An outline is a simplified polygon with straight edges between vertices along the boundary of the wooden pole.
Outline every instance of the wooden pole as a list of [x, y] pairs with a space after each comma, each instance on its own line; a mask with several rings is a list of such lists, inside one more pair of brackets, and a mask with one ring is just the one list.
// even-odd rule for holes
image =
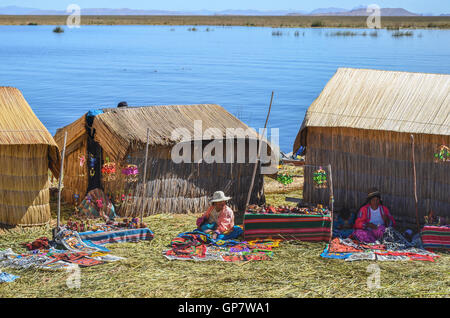
[[411, 134], [412, 144], [412, 155], [413, 175], [414, 194], [415, 204], [415, 208], [417, 229], [419, 234], [420, 234], [420, 226], [419, 221], [418, 206], [417, 187], [416, 167], [415, 164], [415, 145], [414, 138], [413, 134]]
[[330, 240], [331, 242], [333, 228], [334, 212], [334, 193], [333, 186], [332, 171], [331, 164], [328, 164], [330, 184], [330, 199], [331, 217], [331, 227], [330, 232], [331, 230]]
[[64, 137], [64, 141], [62, 155], [61, 159], [60, 174], [58, 188], [58, 199], [57, 218], [57, 226], [56, 228], [58, 233], [60, 227], [60, 223], [61, 203], [61, 187], [64, 174], [63, 170], [64, 168], [64, 161], [66, 148], [67, 132], [66, 130]]
[[258, 165], [260, 159], [261, 149], [262, 137], [264, 136], [268, 121], [271, 109], [274, 93], [273, 91], [272, 91], [270, 103], [265, 123], [264, 129], [262, 135], [260, 135], [258, 149], [257, 157], [254, 168], [251, 182], [247, 198], [244, 213], [247, 208], [249, 204], [254, 184], [254, 180], [255, 178]]
[[147, 134], [145, 156], [144, 168], [143, 181], [143, 187], [142, 202], [142, 206], [140, 220], [141, 218], [141, 223], [143, 223], [144, 205], [145, 201], [146, 189], [147, 184], [146, 183], [147, 164], [148, 158], [149, 137], [149, 128], [147, 128]]

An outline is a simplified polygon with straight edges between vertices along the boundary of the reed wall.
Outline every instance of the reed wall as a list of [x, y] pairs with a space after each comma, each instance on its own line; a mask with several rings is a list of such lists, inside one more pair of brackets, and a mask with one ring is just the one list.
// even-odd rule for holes
[[[346, 128], [330, 128], [308, 127], [307, 136], [307, 148], [306, 163], [315, 165], [331, 163], [332, 167], [335, 206], [356, 209], [360, 207], [365, 201], [369, 188], [376, 187], [381, 191], [384, 203], [391, 211], [398, 224], [402, 228], [415, 228], [416, 223], [413, 184], [412, 149], [410, 134], [385, 131], [381, 131]], [[420, 221], [423, 222], [423, 217], [431, 208], [440, 216], [450, 216], [450, 163], [435, 163], [433, 155], [439, 145], [450, 144], [450, 136], [414, 134], [415, 142], [415, 152]], [[305, 168], [305, 175], [304, 196], [307, 201], [318, 203], [328, 200], [329, 192], [315, 189], [312, 180], [312, 168]]]
[[10, 225], [22, 225], [26, 226], [41, 225], [49, 222], [51, 216], [49, 200], [49, 182], [48, 178], [49, 160], [49, 145], [43, 144], [34, 144], [32, 145], [0, 145], [0, 223]]
[[[145, 157], [144, 150], [139, 149], [129, 152], [121, 161], [116, 161], [112, 155], [103, 150], [103, 162], [110, 161], [116, 164], [116, 174], [113, 180], [102, 177], [102, 183], [105, 193], [110, 196], [117, 208], [119, 214], [125, 216], [139, 216], [143, 208], [145, 215], [160, 213], [192, 213], [203, 212], [209, 205], [209, 199], [215, 191], [221, 190], [232, 197], [230, 204], [236, 212], [237, 217], [243, 212], [251, 180], [254, 164], [248, 162], [249, 154], [246, 146], [246, 163], [185, 163], [175, 164], [171, 158], [171, 146], [151, 146], [149, 150], [149, 158], [147, 168], [147, 187], [144, 202], [142, 198], [143, 187], [142, 186]], [[63, 197], [65, 201], [74, 203], [74, 193], [79, 193], [81, 201], [86, 193], [88, 179], [86, 167], [83, 177], [80, 173], [79, 155], [84, 154], [87, 158], [85, 138], [68, 152], [65, 163], [65, 169]], [[251, 203], [264, 203], [263, 178], [258, 168], [251, 199]], [[136, 164], [139, 171], [137, 181], [129, 182], [120, 170], [128, 164]], [[126, 200], [122, 202], [122, 195], [126, 196]], [[237, 155], [236, 147], [233, 155]]]

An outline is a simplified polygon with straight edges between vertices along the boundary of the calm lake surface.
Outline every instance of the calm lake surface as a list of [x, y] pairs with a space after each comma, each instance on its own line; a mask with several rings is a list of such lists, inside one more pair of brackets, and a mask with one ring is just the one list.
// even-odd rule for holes
[[[129, 106], [212, 103], [219, 104], [254, 128], [263, 127], [272, 89], [275, 93], [269, 127], [280, 129], [280, 146], [283, 151], [290, 152], [295, 138], [307, 109], [339, 67], [348, 67], [450, 74], [450, 30], [414, 30], [414, 37], [391, 37], [392, 31], [379, 30], [377, 38], [368, 35], [373, 30], [352, 30], [358, 33], [367, 32], [367, 36], [331, 36], [332, 32], [348, 30], [324, 29], [282, 29], [237, 27], [197, 26], [197, 31], [188, 31], [189, 26], [82, 26], [78, 29], [65, 29], [65, 34], [52, 33], [53, 26], [0, 26], [0, 86], [13, 86], [20, 89], [36, 114], [53, 135], [58, 128], [72, 122], [90, 109], [115, 106], [120, 101], [127, 101]], [[273, 36], [272, 31], [282, 30], [283, 36]], [[293, 34], [298, 30], [299, 36]]]

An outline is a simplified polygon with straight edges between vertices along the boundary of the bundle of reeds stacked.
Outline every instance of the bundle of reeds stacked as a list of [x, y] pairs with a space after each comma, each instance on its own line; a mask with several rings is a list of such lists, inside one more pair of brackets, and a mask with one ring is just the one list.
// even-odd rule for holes
[[48, 169], [50, 168], [55, 176], [59, 177], [59, 153], [57, 145], [50, 134], [35, 115], [18, 89], [10, 87], [0, 87], [0, 223], [10, 225], [20, 225], [29, 226], [46, 224], [50, 219], [49, 190]]

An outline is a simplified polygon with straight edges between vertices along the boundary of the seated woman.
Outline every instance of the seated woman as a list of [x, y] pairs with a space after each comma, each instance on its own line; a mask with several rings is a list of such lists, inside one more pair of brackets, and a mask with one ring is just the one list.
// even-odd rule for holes
[[233, 239], [239, 237], [243, 232], [241, 228], [237, 226], [234, 226], [234, 214], [231, 208], [227, 206], [226, 202], [232, 197], [226, 197], [223, 191], [216, 191], [213, 195], [211, 202], [212, 204], [208, 209], [201, 217], [197, 219], [197, 226], [200, 231], [210, 234], [213, 239], [226, 240]]
[[348, 209], [343, 209], [338, 213], [337, 218], [334, 224], [333, 229], [333, 235], [334, 237], [345, 238], [349, 237], [353, 232], [353, 226], [355, 219], [355, 214], [350, 212]]
[[352, 236], [365, 243], [373, 243], [378, 240], [382, 239], [386, 227], [395, 226], [395, 222], [388, 209], [388, 208], [382, 205], [381, 196], [380, 192], [375, 188], [370, 190], [365, 204], [360, 209], [357, 216], [354, 227], [355, 230]]

